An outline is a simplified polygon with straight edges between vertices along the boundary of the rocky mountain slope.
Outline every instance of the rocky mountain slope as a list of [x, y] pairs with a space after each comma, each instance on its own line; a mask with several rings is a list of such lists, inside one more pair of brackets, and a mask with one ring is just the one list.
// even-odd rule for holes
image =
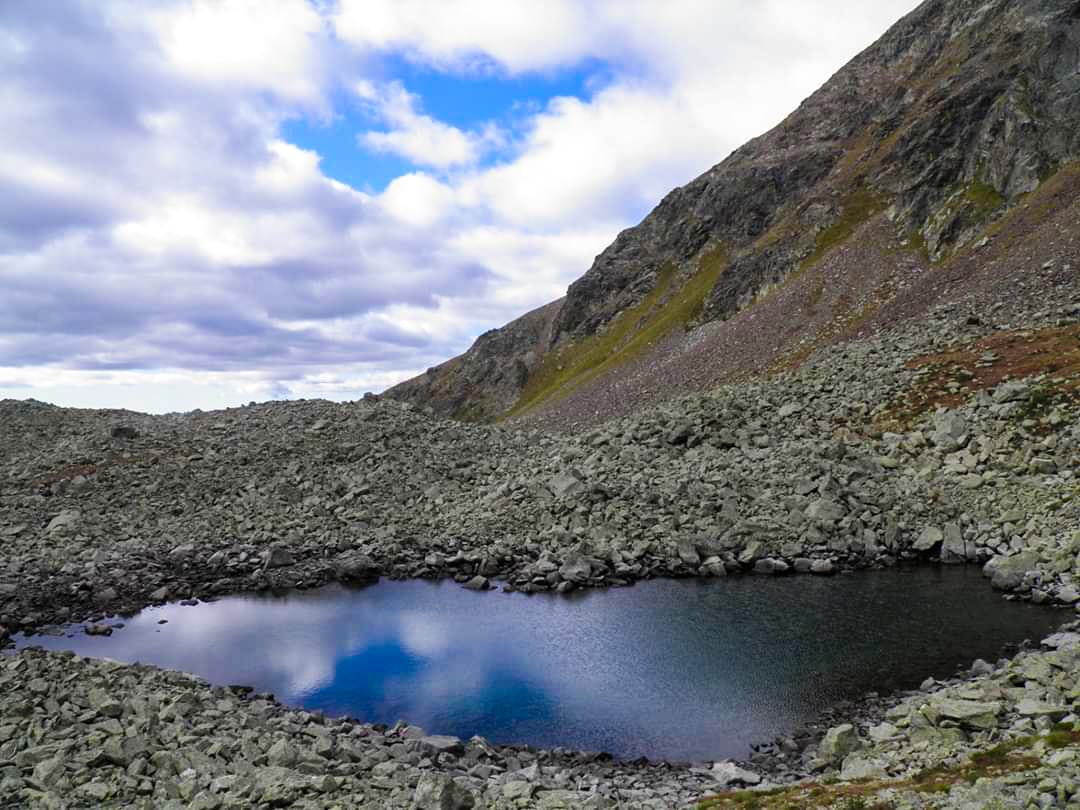
[[[799, 361], [809, 346], [846, 339], [887, 322], [919, 315], [950, 297], [947, 290], [922, 288], [938, 269], [964, 268], [959, 274], [977, 285], [989, 262], [967, 260], [1005, 227], [1032, 237], [1042, 222], [1017, 223], [1017, 206], [1038, 204], [1048, 217], [1066, 209], [1075, 198], [1074, 160], [1080, 155], [1080, 6], [1073, 0], [928, 0], [852, 61], [775, 129], [745, 145], [694, 181], [670, 193], [641, 224], [620, 234], [561, 300], [480, 338], [467, 353], [389, 391], [391, 396], [433, 408], [441, 414], [476, 420], [535, 414], [561, 406], [561, 422], [591, 415], [590, 399], [610, 399], [611, 388], [628, 375], [626, 366], [664, 366], [675, 355], [694, 381], [672, 390], [662, 373], [647, 371], [650, 389], [635, 405], [766, 369], [778, 360]], [[813, 311], [788, 312], [788, 329], [750, 359], [715, 351], [718, 324], [734, 319], [724, 342], [756, 344], [752, 315], [765, 299], [794, 287], [798, 303]], [[843, 262], [844, 249], [861, 251], [859, 262]], [[1067, 197], [1046, 188], [1067, 186]], [[985, 286], [1008, 288], [990, 277]]]

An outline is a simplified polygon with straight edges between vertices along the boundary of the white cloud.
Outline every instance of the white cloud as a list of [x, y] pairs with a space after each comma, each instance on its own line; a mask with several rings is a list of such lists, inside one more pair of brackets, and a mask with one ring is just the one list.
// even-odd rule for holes
[[357, 47], [387, 52], [402, 51], [411, 58], [449, 68], [482, 68], [492, 62], [514, 73], [576, 62], [586, 50], [589, 39], [586, 5], [565, 0], [549, 0], [539, 3], [529, 0], [458, 0], [452, 3], [439, 0], [341, 0], [333, 22], [337, 33], [342, 39]]
[[182, 74], [207, 83], [234, 83], [244, 87], [270, 90], [292, 100], [316, 101], [320, 95], [319, 37], [325, 22], [307, 0], [274, 0], [273, 4], [258, 0], [194, 0], [153, 14], [149, 20], [157, 33], [168, 60]]
[[401, 176], [393, 180], [379, 197], [379, 201], [387, 212], [400, 222], [419, 228], [429, 228], [444, 219], [454, 207], [455, 193], [451, 188], [426, 174], [417, 172]]
[[[116, 0], [108, 4], [13, 6], [0, 23], [0, 173], [0, 395], [39, 396], [68, 404], [161, 408], [244, 403], [286, 389], [295, 395], [350, 398], [397, 381], [464, 349], [475, 335], [562, 294], [621, 229], [634, 223], [672, 187], [685, 182], [779, 119], [915, 1], [783, 0], [656, 3], [648, 0], [424, 3], [413, 0], [326, 3], [183, 0], [153, 6]], [[463, 129], [438, 120], [376, 60], [388, 55], [491, 79], [598, 60], [601, 66], [583, 98], [557, 98], [530, 112], [517, 111], [505, 131], [486, 121]], [[378, 127], [357, 135], [368, 150], [400, 156], [417, 166], [377, 192], [361, 192], [326, 176], [317, 153], [285, 142], [281, 123], [299, 115], [329, 119], [340, 88], [363, 105]]]
[[375, 114], [392, 126], [389, 131], [369, 131], [357, 136], [360, 144], [375, 151], [399, 155], [418, 165], [445, 169], [449, 167], [476, 162], [487, 147], [499, 141], [497, 130], [485, 126], [480, 133], [466, 132], [418, 112], [419, 100], [396, 81], [380, 88], [367, 81], [360, 81], [355, 86], [358, 96], [369, 104]]

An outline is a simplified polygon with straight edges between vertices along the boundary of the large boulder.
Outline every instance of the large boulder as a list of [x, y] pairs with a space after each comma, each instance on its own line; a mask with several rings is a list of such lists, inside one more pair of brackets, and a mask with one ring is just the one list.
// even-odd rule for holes
[[438, 773], [425, 773], [420, 777], [413, 795], [412, 810], [469, 810], [475, 806], [475, 798], [471, 792], [457, 783], [449, 775]]
[[380, 574], [378, 566], [369, 556], [356, 552], [346, 552], [339, 555], [334, 561], [332, 566], [336, 579], [342, 582], [353, 583], [373, 582], [379, 580]]
[[925, 552], [929, 552], [943, 542], [944, 538], [944, 534], [941, 529], [935, 526], [927, 526], [920, 534], [912, 546], [916, 551]]
[[860, 749], [862, 744], [852, 724], [842, 724], [828, 730], [818, 747], [818, 759], [826, 765], [836, 765], [843, 761], [848, 755]]
[[755, 773], [744, 769], [729, 761], [715, 762], [710, 774], [720, 787], [725, 788], [734, 784], [746, 786], [753, 786], [761, 783], [762, 777]]
[[1001, 703], [996, 701], [981, 701], [957, 698], [939, 697], [930, 704], [930, 709], [941, 718], [952, 720], [963, 726], [982, 730], [994, 728], [997, 724], [997, 718], [1003, 709]]
[[987, 562], [983, 569], [984, 575], [990, 578], [993, 587], [998, 590], [1009, 591], [1018, 588], [1023, 583], [1026, 573], [1036, 569], [1039, 560], [1038, 555], [1033, 552], [1023, 552], [1015, 555], [1009, 556], [996, 555]]
[[961, 563], [967, 560], [967, 546], [964, 539], [961, 526], [956, 523], [950, 523], [945, 526], [941, 552], [941, 562], [946, 563]]
[[697, 566], [701, 564], [701, 557], [694, 543], [689, 538], [683, 538], [678, 541], [676, 545], [676, 550], [679, 557], [684, 564], [691, 566]]
[[275, 545], [266, 550], [263, 555], [264, 569], [270, 569], [288, 567], [295, 564], [295, 558], [289, 550], [282, 546]]
[[933, 419], [934, 429], [930, 435], [931, 441], [943, 452], [953, 452], [966, 444], [968, 427], [964, 419], [960, 414], [944, 411], [935, 415]]
[[869, 757], [861, 753], [855, 753], [845, 757], [841, 768], [840, 779], [844, 781], [850, 781], [868, 779], [882, 779], [888, 775], [885, 767], [880, 761]]
[[592, 569], [592, 565], [588, 558], [579, 552], [574, 552], [567, 555], [559, 569], [559, 574], [563, 579], [577, 583], [583, 583], [587, 581], [591, 575]]

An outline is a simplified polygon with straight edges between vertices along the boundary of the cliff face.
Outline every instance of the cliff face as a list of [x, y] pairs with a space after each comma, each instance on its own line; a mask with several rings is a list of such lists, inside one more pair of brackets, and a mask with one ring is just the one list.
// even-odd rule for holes
[[484, 419], [536, 410], [600, 376], [615, 374], [624, 363], [652, 351], [666, 335], [737, 315], [765, 291], [822, 262], [867, 222], [884, 214], [908, 251], [938, 264], [982, 239], [994, 223], [1080, 152], [1080, 2], [1072, 0], [928, 0], [842, 69], [774, 130], [750, 142], [692, 182], [669, 193], [641, 224], [622, 233], [569, 288], [566, 298], [481, 337], [467, 353], [389, 391], [391, 396], [431, 405], [440, 413]]

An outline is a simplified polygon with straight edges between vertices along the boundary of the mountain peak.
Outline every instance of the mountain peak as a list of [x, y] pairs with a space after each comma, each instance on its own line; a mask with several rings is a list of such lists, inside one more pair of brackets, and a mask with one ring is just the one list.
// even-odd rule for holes
[[[624, 230], [562, 298], [482, 337], [464, 354], [390, 390], [389, 394], [461, 418], [488, 420], [503, 417], [590, 419], [599, 411], [619, 412], [627, 406], [611, 400], [603, 409], [585, 404], [594, 388], [606, 390], [642, 373], [655, 384], [642, 403], [798, 360], [815, 347], [918, 314], [949, 296], [912, 277], [911, 268], [967, 267], [966, 256], [1006, 227], [1019, 203], [1038, 198], [1080, 153], [1080, 2], [1065, 0], [927, 0], [844, 67], [773, 130], [749, 142], [691, 182], [670, 192], [638, 226]], [[737, 352], [714, 353], [717, 324], [732, 321], [725, 345], [747, 343], [761, 301], [788, 287], [801, 291], [782, 308], [768, 311], [784, 333], [746, 363]], [[663, 370], [676, 367], [698, 370], [671, 385]], [[844, 251], [861, 250], [861, 266], [842, 261]], [[1072, 200], [1059, 192], [1048, 214]], [[1013, 237], [1029, 239], [1038, 222]], [[869, 244], [856, 244], [870, 229]]]

